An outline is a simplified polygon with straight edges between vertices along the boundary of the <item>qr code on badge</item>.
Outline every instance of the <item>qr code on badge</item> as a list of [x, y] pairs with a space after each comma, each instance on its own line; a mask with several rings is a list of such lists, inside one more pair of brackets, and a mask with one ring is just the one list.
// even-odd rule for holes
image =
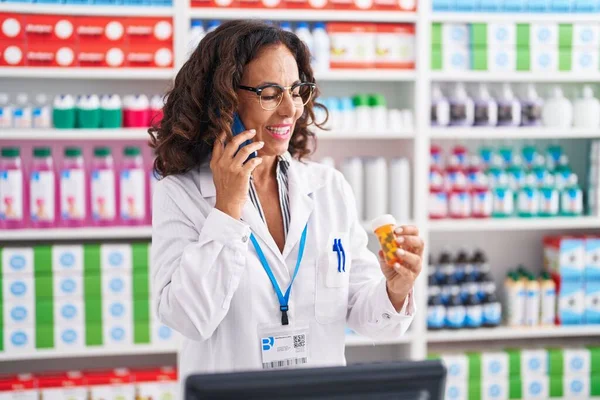
[[294, 341], [294, 348], [296, 349], [305, 347], [306, 341], [305, 334], [300, 334], [302, 335], [294, 335], [293, 339]]

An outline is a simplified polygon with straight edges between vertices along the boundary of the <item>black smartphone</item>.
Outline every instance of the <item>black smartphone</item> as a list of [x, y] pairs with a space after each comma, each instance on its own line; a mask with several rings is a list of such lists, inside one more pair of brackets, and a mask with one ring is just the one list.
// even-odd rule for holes
[[[232, 125], [232, 134], [234, 137], [239, 134], [240, 134], [246, 130], [246, 129], [241, 120], [238, 113], [234, 113], [234, 119]], [[252, 140], [247, 140], [241, 144], [238, 150], [239, 151], [242, 147], [252, 143]], [[246, 162], [251, 159], [257, 157], [257, 153], [256, 151], [252, 153], [251, 153], [246, 161]]]

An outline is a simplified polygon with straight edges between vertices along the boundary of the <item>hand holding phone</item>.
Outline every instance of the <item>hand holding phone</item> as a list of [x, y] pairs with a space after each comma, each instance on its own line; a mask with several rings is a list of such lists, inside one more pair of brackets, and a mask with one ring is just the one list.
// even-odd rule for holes
[[[247, 130], [246, 129], [241, 120], [238, 113], [234, 113], [234, 117], [232, 125], [232, 132], [233, 138]], [[252, 140], [246, 140], [239, 147], [238, 151], [242, 149], [243, 147], [248, 145], [252, 143]], [[245, 162], [253, 158], [257, 157], [257, 152], [255, 151], [250, 154], [248, 158]]]

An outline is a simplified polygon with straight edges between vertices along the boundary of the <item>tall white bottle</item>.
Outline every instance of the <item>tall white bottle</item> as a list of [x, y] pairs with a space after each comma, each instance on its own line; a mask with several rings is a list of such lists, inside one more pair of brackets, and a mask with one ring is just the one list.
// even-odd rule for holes
[[382, 157], [370, 158], [365, 160], [365, 220], [372, 220], [379, 216], [388, 213], [388, 172], [386, 159]]
[[401, 223], [407, 223], [410, 218], [410, 199], [411, 195], [410, 186], [410, 165], [408, 159], [404, 158], [395, 158], [390, 161], [389, 172], [388, 176], [389, 180], [388, 186], [389, 190], [389, 212]]
[[438, 84], [432, 84], [431, 109], [431, 126], [448, 126], [450, 122], [450, 108], [449, 103]]
[[306, 45], [310, 52], [311, 56], [314, 56], [314, 42], [313, 37], [310, 31], [309, 24], [306, 22], [298, 22], [295, 33]]
[[195, 51], [198, 46], [200, 42], [206, 34], [202, 21], [198, 20], [192, 20], [191, 24], [190, 35], [190, 41], [188, 44], [188, 55], [190, 55]]
[[578, 99], [574, 102], [573, 113], [573, 117], [574, 127], [578, 128], [597, 129], [600, 125], [600, 103], [598, 99], [594, 97], [593, 89], [587, 85], [583, 87], [582, 98]]
[[343, 161], [341, 171], [351, 187], [354, 193], [355, 200], [357, 211], [357, 215], [360, 220], [365, 220], [364, 209], [364, 179], [363, 160], [357, 157], [351, 157], [353, 158], [348, 158]]
[[325, 72], [329, 70], [330, 62], [330, 40], [327, 32], [325, 23], [321, 22], [317, 22], [315, 25], [312, 33], [314, 49], [314, 66], [315, 72]]
[[573, 108], [571, 102], [565, 97], [561, 88], [557, 86], [553, 88], [551, 96], [546, 101], [543, 108], [542, 117], [543, 124], [548, 127], [559, 128], [568, 128], [572, 126], [573, 118]]

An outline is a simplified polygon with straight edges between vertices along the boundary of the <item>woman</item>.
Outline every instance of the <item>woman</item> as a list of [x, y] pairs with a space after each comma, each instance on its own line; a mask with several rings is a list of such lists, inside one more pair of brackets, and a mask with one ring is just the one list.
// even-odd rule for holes
[[[400, 336], [407, 330], [414, 313], [412, 286], [421, 269], [422, 242], [414, 226], [397, 227], [402, 265], [387, 266], [366, 249], [368, 237], [357, 217], [352, 191], [340, 173], [323, 165], [302, 161], [310, 152], [308, 145], [313, 135], [308, 128], [314, 121], [316, 91], [308, 50], [297, 36], [270, 25], [253, 21], [231, 21], [206, 36], [178, 74], [167, 101], [161, 126], [151, 131], [156, 155], [155, 169], [164, 177], [157, 185], [153, 201], [152, 261], [157, 313], [161, 321], [183, 335], [183, 347], [180, 354], [180, 374], [270, 368], [294, 365], [322, 366], [344, 364], [345, 325], [374, 340]], [[231, 129], [236, 111], [248, 130], [232, 138]], [[244, 141], [252, 142], [238, 150]], [[247, 159], [256, 151], [257, 157]]]

